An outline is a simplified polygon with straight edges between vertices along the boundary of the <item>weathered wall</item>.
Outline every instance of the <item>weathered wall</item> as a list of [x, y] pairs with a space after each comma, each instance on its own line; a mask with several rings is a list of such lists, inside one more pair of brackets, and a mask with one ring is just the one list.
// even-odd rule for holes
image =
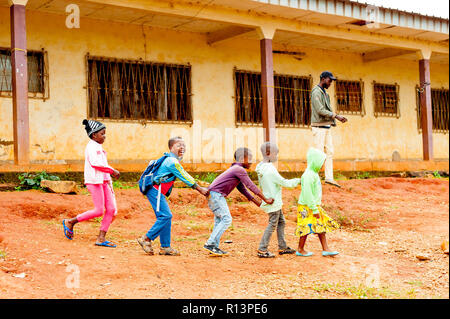
[[[173, 63], [188, 63], [192, 64], [193, 117], [197, 122], [192, 128], [188, 125], [127, 123], [104, 121], [108, 128], [105, 146], [110, 160], [142, 160], [156, 157], [167, 148], [167, 139], [178, 129], [190, 132], [186, 159], [208, 161], [217, 159], [215, 155], [221, 150], [228, 162], [236, 145], [225, 144], [224, 137], [218, 150], [211, 141], [212, 136], [224, 136], [226, 128], [235, 129], [233, 68], [260, 71], [259, 42], [234, 38], [213, 46], [208, 46], [204, 36], [200, 34], [178, 32], [96, 20], [81, 19], [81, 29], [66, 29], [65, 16], [44, 14], [28, 10], [27, 21], [28, 43], [29, 49], [45, 48], [48, 52], [50, 79], [50, 99], [46, 101], [29, 99], [30, 125], [31, 161], [83, 160], [84, 148], [88, 140], [81, 122], [87, 115], [86, 76], [85, 57], [88, 52], [92, 55], [134, 59], [142, 58], [149, 61]], [[398, 58], [364, 63], [359, 55], [341, 52], [302, 48], [306, 55], [301, 62], [288, 56], [274, 55], [274, 70], [280, 74], [312, 75], [316, 84], [321, 71], [330, 70], [341, 79], [356, 80], [362, 79], [365, 84], [364, 99], [366, 116], [348, 116], [350, 122], [333, 129], [336, 159], [391, 159], [393, 151], [398, 151], [403, 159], [420, 159], [422, 155], [422, 142], [417, 126], [415, 86], [419, 83], [418, 63]], [[387, 83], [397, 82], [400, 86], [400, 101], [401, 115], [400, 119], [373, 117], [372, 84], [374, 80]], [[278, 134], [281, 160], [305, 159], [307, 149], [311, 144], [311, 133], [309, 129], [280, 128]], [[13, 160], [13, 147], [7, 143], [13, 139], [11, 98], [0, 98], [0, 161]], [[448, 87], [448, 65], [433, 65], [431, 69], [432, 87]], [[10, 43], [9, 26], [9, 12], [7, 8], [0, 8], [0, 47], [8, 47]], [[434, 134], [434, 153], [436, 158], [449, 158], [449, 143], [447, 134]], [[262, 129], [244, 128], [258, 137], [256, 144], [262, 142]], [[194, 133], [200, 125], [204, 129], [209, 128], [207, 132]], [[334, 106], [334, 86], [329, 91]], [[206, 138], [203, 142], [199, 142], [202, 135]]]

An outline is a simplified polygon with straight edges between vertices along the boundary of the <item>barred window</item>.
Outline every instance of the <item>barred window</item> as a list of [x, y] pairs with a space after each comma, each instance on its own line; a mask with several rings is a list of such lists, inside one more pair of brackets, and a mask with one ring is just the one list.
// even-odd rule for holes
[[[449, 131], [449, 90], [441, 88], [443, 89], [431, 89], [432, 111], [432, 124], [434, 132], [448, 133]], [[416, 94], [417, 110], [417, 121], [419, 130], [423, 129], [422, 128], [421, 118], [420, 97], [421, 92], [418, 85], [416, 88], [417, 96]]]
[[[311, 77], [303, 77], [288, 75], [276, 75], [274, 77], [274, 89], [275, 119], [278, 127], [306, 127], [310, 125], [311, 108], [310, 105]], [[261, 73], [245, 71], [235, 69], [235, 89], [236, 123], [239, 125], [262, 125], [262, 105], [261, 82]]]
[[[28, 87], [28, 96], [31, 98], [49, 99], [48, 66], [46, 51], [42, 50], [40, 51], [27, 51]], [[11, 57], [11, 49], [0, 48], [0, 97], [12, 97], [12, 80]]]
[[396, 84], [383, 84], [374, 82], [373, 86], [374, 102], [374, 113], [375, 117], [381, 116], [394, 117], [400, 117], [399, 102], [399, 86]]
[[341, 80], [337, 79], [335, 85], [336, 107], [338, 112], [344, 114], [354, 114], [365, 115], [365, 112], [363, 104], [363, 81], [351, 81]]
[[87, 67], [89, 115], [92, 118], [126, 120], [136, 120], [160, 122], [192, 123], [191, 100], [191, 65], [182, 65], [155, 63], [138, 60], [131, 61], [87, 56]]

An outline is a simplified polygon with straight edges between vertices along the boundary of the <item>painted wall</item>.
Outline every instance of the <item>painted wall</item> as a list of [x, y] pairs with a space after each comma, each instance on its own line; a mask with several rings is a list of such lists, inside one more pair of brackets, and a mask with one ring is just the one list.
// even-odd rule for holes
[[[82, 18], [80, 29], [66, 29], [64, 15], [52, 15], [28, 11], [27, 19], [28, 49], [45, 48], [48, 52], [50, 87], [50, 100], [29, 99], [31, 161], [70, 162], [84, 159], [84, 148], [88, 140], [81, 122], [87, 115], [86, 74], [85, 57], [88, 52], [92, 55], [132, 59], [142, 58], [149, 61], [187, 64], [192, 64], [193, 117], [195, 121], [194, 126], [169, 124], [146, 124], [104, 121], [107, 126], [107, 140], [104, 146], [108, 153], [109, 160], [133, 161], [155, 158], [167, 149], [167, 139], [177, 133], [183, 134], [188, 143], [188, 152], [185, 157], [188, 161], [230, 161], [234, 148], [245, 142], [239, 140], [229, 143], [225, 136], [235, 133], [239, 136], [245, 131], [254, 142], [253, 152], [259, 154], [255, 147], [262, 142], [262, 128], [242, 128], [236, 131], [234, 108], [233, 68], [260, 71], [259, 42], [242, 39], [232, 39], [209, 47], [203, 34], [180, 32]], [[364, 97], [366, 116], [348, 116], [350, 122], [333, 129], [336, 159], [391, 159], [393, 151], [398, 151], [403, 159], [420, 159], [422, 155], [421, 136], [417, 129], [416, 101], [415, 88], [419, 81], [418, 62], [396, 58], [363, 64], [360, 55], [341, 52], [302, 48], [306, 55], [300, 62], [289, 56], [274, 55], [274, 69], [279, 74], [312, 75], [316, 84], [321, 71], [330, 70], [340, 78], [350, 80], [363, 80], [365, 84]], [[401, 115], [400, 119], [373, 117], [372, 84], [374, 80], [385, 83], [397, 82], [400, 86], [400, 101]], [[312, 135], [309, 129], [279, 128], [278, 133], [281, 160], [305, 159]], [[13, 161], [13, 145], [7, 145], [13, 138], [11, 98], [0, 98], [0, 161]], [[448, 87], [448, 65], [433, 64], [431, 68], [432, 88]], [[7, 8], [0, 8], [0, 47], [10, 47], [9, 25], [9, 12]], [[434, 153], [436, 158], [449, 158], [449, 142], [447, 134], [434, 134]], [[334, 86], [329, 91], [334, 106]], [[221, 152], [225, 157], [215, 156]]]

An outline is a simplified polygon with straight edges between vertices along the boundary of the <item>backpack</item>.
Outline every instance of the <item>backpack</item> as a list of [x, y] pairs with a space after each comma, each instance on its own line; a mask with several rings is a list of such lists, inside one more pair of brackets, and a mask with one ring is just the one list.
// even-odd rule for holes
[[159, 160], [154, 160], [150, 161], [146, 169], [141, 176], [139, 180], [139, 188], [142, 194], [146, 195], [150, 188], [155, 184], [155, 180], [154, 179], [157, 172], [160, 167], [166, 158], [170, 156], [166, 155], [165, 155], [158, 159]]

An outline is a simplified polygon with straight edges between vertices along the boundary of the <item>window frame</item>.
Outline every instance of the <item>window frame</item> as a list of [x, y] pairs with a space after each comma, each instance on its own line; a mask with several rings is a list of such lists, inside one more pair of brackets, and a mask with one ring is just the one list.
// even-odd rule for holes
[[[420, 101], [420, 97], [421, 89], [419, 85], [416, 85], [415, 89], [416, 91], [416, 104], [417, 124], [417, 128], [419, 133], [423, 132], [422, 131], [421, 120]], [[435, 128], [434, 121], [434, 117], [432, 120], [432, 132], [438, 134], [449, 134], [450, 132], [450, 126], [447, 130]], [[434, 115], [433, 110], [434, 112], [433, 103], [433, 91], [447, 91], [447, 94], [450, 94], [450, 92], [449, 88], [446, 88], [442, 87], [440, 88], [431, 88], [432, 102], [432, 116]]]
[[[234, 66], [233, 70], [234, 96], [233, 94], [235, 117], [235, 123], [236, 127], [263, 127], [262, 119], [260, 123], [244, 122], [240, 122], [238, 119], [238, 112], [237, 95], [236, 97], [237, 90], [236, 73], [244, 73], [261, 76], [261, 72], [257, 71], [252, 71], [238, 68]], [[283, 77], [299, 79], [308, 81], [309, 88], [308, 92], [309, 100], [308, 108], [311, 112], [311, 101], [310, 96], [312, 88], [313, 83], [313, 79], [311, 75], [302, 76], [290, 74], [280, 74], [274, 71], [274, 83], [275, 85], [275, 77]], [[283, 124], [276, 122], [276, 128], [286, 128], [307, 129], [311, 127], [310, 120], [310, 116], [307, 120], [307, 124]], [[276, 108], [275, 90], [278, 89], [274, 86], [274, 103]], [[261, 97], [261, 108], [262, 106], [262, 95]], [[275, 117], [276, 119], [276, 112]]]
[[[39, 99], [44, 101], [44, 102], [50, 98], [49, 74], [49, 70], [48, 53], [43, 47], [41, 50], [27, 50], [27, 60], [30, 55], [35, 54], [42, 54], [43, 72], [40, 76], [41, 77], [40, 81], [42, 81], [42, 92], [32, 92], [29, 90], [30, 78], [30, 74], [28, 71], [28, 98], [33, 99]], [[12, 98], [12, 91], [4, 91], [0, 90], [0, 98]], [[12, 49], [10, 48], [0, 47], [0, 51], [7, 51], [9, 55], [11, 62], [11, 55]], [[11, 79], [11, 87], [12, 85], [12, 77]]]
[[[143, 125], [150, 124], [169, 124], [186, 125], [193, 126], [193, 102], [192, 96], [194, 95], [192, 92], [192, 66], [189, 62], [185, 64], [167, 63], [142, 60], [142, 58], [138, 59], [117, 58], [94, 55], [87, 53], [85, 57], [85, 80], [86, 86], [84, 87], [86, 90], [86, 119], [99, 120], [106, 122], [127, 123], [138, 123]], [[89, 89], [89, 61], [92, 60], [110, 62], [116, 62], [118, 61], [133, 64], [149, 64], [155, 66], [164, 66], [168, 67], [173, 66], [189, 68], [188, 89], [188, 97], [190, 109], [190, 115], [191, 120], [154, 120], [150, 119], [118, 118], [103, 117], [97, 116], [98, 117], [91, 116]]]
[[[336, 81], [335, 79], [334, 90], [334, 95], [335, 99], [336, 111], [339, 114], [354, 115], [364, 117], [366, 114], [364, 99], [365, 99], [365, 92], [364, 81], [361, 79], [357, 80], [353, 80], [337, 79]], [[338, 82], [353, 83], [359, 83], [360, 93], [360, 110], [358, 111], [344, 110], [339, 107], [339, 103], [338, 90], [337, 91], [338, 86]]]
[[[375, 118], [382, 117], [395, 118], [399, 119], [401, 115], [400, 108], [400, 87], [398, 83], [390, 84], [373, 81], [372, 89], [373, 93], [372, 92], [373, 98], [373, 108], [374, 116]], [[396, 97], [396, 105], [397, 109], [395, 113], [393, 112], [385, 112], [377, 111], [377, 100], [376, 96], [377, 92], [376, 93], [375, 87], [378, 85], [395, 87]], [[383, 91], [384, 93], [387, 91]]]

